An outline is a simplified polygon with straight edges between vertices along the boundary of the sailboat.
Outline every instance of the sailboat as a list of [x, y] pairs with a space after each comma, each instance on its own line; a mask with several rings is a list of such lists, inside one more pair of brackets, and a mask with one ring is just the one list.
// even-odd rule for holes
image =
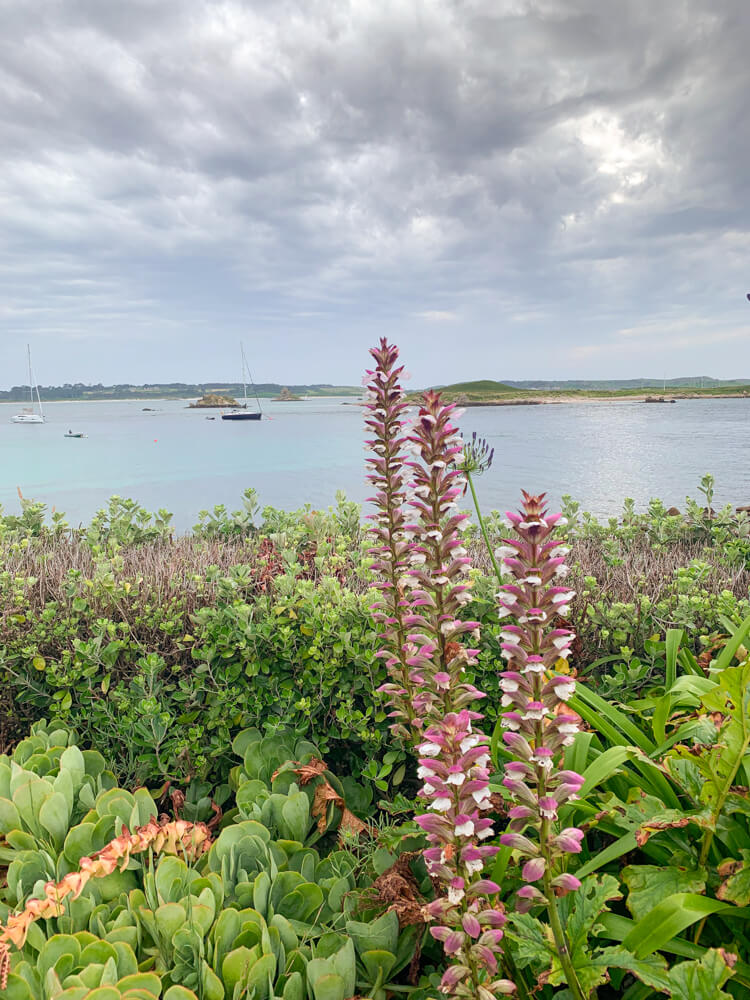
[[[31, 407], [24, 409], [21, 413], [17, 414], [12, 417], [12, 422], [20, 424], [43, 424], [45, 420], [38, 388], [35, 383], [33, 377], [31, 359], [30, 347], [27, 343], [30, 399]], [[34, 407], [34, 393], [35, 389], [39, 409], [38, 414]]]
[[[237, 421], [260, 420], [262, 416], [260, 401], [247, 364], [244, 350], [244, 346], [240, 343], [241, 354], [243, 391], [244, 403], [227, 413], [221, 413], [221, 420]], [[246, 375], [249, 380], [254, 392], [257, 405], [257, 411], [247, 411], [248, 402], [247, 393]]]

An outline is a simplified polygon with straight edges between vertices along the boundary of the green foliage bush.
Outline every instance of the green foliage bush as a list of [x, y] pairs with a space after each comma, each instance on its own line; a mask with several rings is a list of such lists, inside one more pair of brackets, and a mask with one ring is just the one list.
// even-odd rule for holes
[[[344, 762], [355, 776], [365, 772], [382, 792], [408, 779], [399, 748], [391, 746], [383, 705], [372, 693], [386, 679], [367, 609], [369, 571], [358, 506], [339, 495], [330, 511], [259, 509], [254, 491], [247, 490], [241, 510], [204, 512], [192, 538], [174, 541], [166, 511], [152, 516], [130, 501], [114, 497], [87, 528], [72, 533], [58, 513], [49, 524], [43, 505], [24, 500], [21, 515], [0, 515], [0, 673], [0, 732], [7, 741], [19, 737], [40, 717], [74, 724], [88, 744], [99, 747], [121, 783], [227, 781], [233, 737], [247, 727], [289, 727], [299, 736], [314, 737], [332, 763]], [[684, 627], [697, 654], [748, 614], [748, 520], [725, 511], [709, 518], [695, 502], [684, 516], [670, 515], [657, 501], [641, 516], [627, 502], [622, 518], [602, 526], [567, 501], [573, 586], [578, 592], [570, 620], [580, 637], [575, 666], [621, 697], [639, 690], [664, 667], [659, 645], [668, 627]], [[491, 695], [487, 711], [494, 718], [499, 697], [496, 666], [499, 654], [493, 580], [484, 574], [482, 548], [468, 535], [478, 562], [471, 615], [483, 623], [476, 683]], [[487, 518], [489, 530], [499, 538], [502, 520], [495, 513]]]

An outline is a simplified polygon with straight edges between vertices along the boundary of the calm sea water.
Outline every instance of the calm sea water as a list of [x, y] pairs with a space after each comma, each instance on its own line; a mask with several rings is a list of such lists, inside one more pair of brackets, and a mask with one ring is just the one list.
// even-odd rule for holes
[[[179, 531], [190, 528], [201, 509], [220, 503], [238, 507], [244, 488], [256, 487], [262, 503], [289, 509], [308, 503], [317, 508], [332, 503], [338, 488], [360, 502], [369, 494], [363, 471], [362, 410], [337, 399], [263, 404], [268, 419], [242, 424], [206, 419], [206, 411], [187, 410], [185, 401], [54, 403], [45, 405], [46, 424], [38, 426], [13, 425], [10, 417], [21, 408], [16, 404], [0, 404], [0, 502], [8, 512], [19, 508], [16, 490], [66, 512], [72, 523], [86, 522], [111, 494], [132, 497], [150, 509], [168, 508]], [[460, 423], [466, 435], [476, 429], [495, 449], [494, 467], [476, 483], [486, 509], [514, 506], [521, 487], [534, 492], [546, 490], [553, 500], [568, 492], [599, 517], [619, 512], [624, 496], [633, 497], [640, 509], [654, 496], [681, 507], [687, 494], [700, 498], [695, 487], [704, 473], [713, 472], [717, 481], [716, 503], [750, 504], [750, 399], [680, 401], [670, 406], [631, 402], [468, 408]], [[88, 434], [86, 439], [65, 440], [67, 429]], [[158, 412], [143, 412], [145, 405], [156, 407]]]

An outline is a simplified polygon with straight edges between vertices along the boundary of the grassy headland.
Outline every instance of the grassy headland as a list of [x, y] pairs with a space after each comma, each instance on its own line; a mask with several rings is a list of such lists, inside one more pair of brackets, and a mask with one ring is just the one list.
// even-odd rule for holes
[[559, 383], [539, 383], [533, 387], [522, 386], [485, 379], [473, 381], [460, 382], [438, 387], [446, 399], [470, 406], [511, 405], [531, 405], [596, 400], [667, 401], [671, 399], [702, 398], [750, 398], [750, 384], [742, 382], [720, 382], [716, 380], [704, 380], [710, 384], [701, 386], [696, 379], [691, 379], [682, 384], [672, 382], [645, 384], [624, 384], [616, 382], [577, 383], [577, 388], [561, 388]]

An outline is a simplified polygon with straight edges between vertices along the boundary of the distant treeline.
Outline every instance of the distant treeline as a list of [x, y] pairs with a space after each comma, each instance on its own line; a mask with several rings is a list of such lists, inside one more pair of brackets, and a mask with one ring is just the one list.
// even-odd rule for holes
[[[155, 398], [189, 398], [200, 397], [208, 393], [242, 395], [243, 383], [212, 382], [199, 384], [177, 383], [148, 383], [140, 385], [122, 384], [107, 386], [100, 384], [88, 385], [80, 383], [57, 386], [38, 386], [43, 401], [67, 400], [113, 400]], [[254, 386], [259, 396], [268, 397], [277, 396], [284, 387], [296, 395], [319, 396], [360, 395], [362, 388], [351, 386], [337, 386], [329, 384], [295, 385], [290, 384], [263, 383]], [[29, 399], [29, 385], [12, 386], [8, 391], [0, 391], [0, 401], [19, 402]], [[252, 387], [248, 386], [248, 393], [252, 395]]]

